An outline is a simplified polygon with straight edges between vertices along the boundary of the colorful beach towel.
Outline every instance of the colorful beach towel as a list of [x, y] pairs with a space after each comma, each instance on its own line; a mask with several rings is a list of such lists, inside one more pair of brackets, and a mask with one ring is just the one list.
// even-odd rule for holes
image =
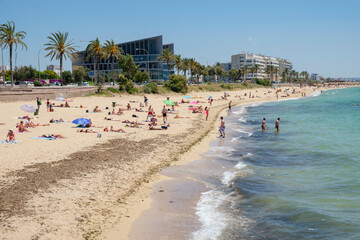
[[56, 140], [56, 138], [49, 138], [40, 136], [38, 137], [32, 137], [32, 139], [36, 139], [47, 140]]
[[21, 141], [10, 141], [12, 142], [4, 141], [0, 141], [0, 143], [10, 144], [14, 143], [18, 143]]

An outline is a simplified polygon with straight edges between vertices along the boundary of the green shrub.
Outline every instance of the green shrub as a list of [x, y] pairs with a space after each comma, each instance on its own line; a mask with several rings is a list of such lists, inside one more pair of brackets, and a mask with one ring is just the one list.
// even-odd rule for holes
[[125, 89], [127, 93], [132, 94], [137, 93], [138, 91], [138, 90], [135, 86], [133, 82], [130, 80], [129, 80], [125, 86]]
[[269, 79], [257, 79], [257, 77], [255, 80], [256, 84], [257, 84], [265, 86], [271, 86], [272, 85]]
[[232, 86], [229, 84], [227, 84], [221, 83], [220, 86], [222, 88], [230, 90], [232, 89]]
[[167, 88], [175, 92], [177, 92], [186, 93], [188, 89], [186, 82], [186, 77], [182, 76], [183, 75], [179, 75], [171, 74], [170, 77], [169, 81], [168, 81], [163, 85]]
[[113, 88], [114, 87], [110, 87], [108, 88], [107, 89], [107, 90], [113, 93], [119, 93], [120, 92], [119, 89]]
[[34, 86], [43, 86], [42, 82], [36, 80], [33, 82]]
[[158, 85], [157, 87], [156, 83], [152, 82], [150, 82], [146, 84], [143, 88], [144, 92], [147, 93], [152, 93], [157, 94], [159, 92], [158, 89]]

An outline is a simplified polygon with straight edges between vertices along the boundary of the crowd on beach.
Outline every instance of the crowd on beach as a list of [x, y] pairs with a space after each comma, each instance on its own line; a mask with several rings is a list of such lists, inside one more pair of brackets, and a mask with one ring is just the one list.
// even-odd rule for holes
[[[68, 98], [64, 103], [56, 104], [48, 99], [46, 101], [46, 112], [55, 112], [54, 108], [77, 108], [86, 109], [85, 112], [87, 114], [91, 113], [104, 114], [104, 120], [118, 122], [125, 124], [117, 128], [113, 126], [107, 127], [94, 125], [89, 117], [89, 123], [77, 125], [78, 130], [75, 132], [82, 133], [97, 133], [97, 136], [100, 138], [104, 132], [110, 132], [127, 133], [124, 128], [142, 128], [147, 126], [149, 130], [168, 130], [171, 126], [168, 119], [169, 115], [174, 115], [173, 119], [190, 118], [182, 116], [178, 110], [179, 107], [186, 105], [189, 112], [196, 114], [205, 114], [204, 120], [208, 122], [211, 107], [214, 101], [228, 101], [228, 113], [231, 114], [232, 102], [229, 92], [224, 92], [224, 94], [215, 99], [211, 96], [206, 97], [195, 96], [191, 97], [187, 96], [182, 97], [181, 100], [172, 102], [168, 98], [165, 100], [161, 110], [156, 113], [147, 96], [143, 96], [143, 101], [130, 100], [126, 105], [117, 104], [113, 102], [112, 109], [108, 107], [102, 108], [95, 106], [92, 110], [83, 105], [75, 106], [70, 106], [69, 102], [74, 101]], [[49, 123], [42, 124], [33, 122], [33, 118], [29, 116], [22, 116], [19, 123], [16, 124], [17, 132], [22, 133], [30, 132], [31, 128], [46, 126], [55, 123], [62, 123], [67, 122], [63, 118], [55, 119], [50, 119]], [[305, 91], [296, 90], [295, 88], [273, 88], [266, 91], [264, 95], [268, 95], [275, 94], [277, 99], [280, 97], [288, 97], [292, 94], [301, 93], [301, 96], [306, 97]], [[237, 94], [231, 98], [237, 100], [243, 100], [247, 98], [251, 99], [265, 97], [258, 94], [255, 89], [255, 93], [251, 91], [241, 94]], [[12, 127], [8, 131], [6, 142], [15, 142], [15, 133]], [[225, 137], [225, 121], [223, 117], [220, 120], [219, 132], [220, 130], [220, 137]], [[65, 138], [60, 133], [53, 133], [51, 134], [44, 134], [38, 137], [55, 138]], [[123, 119], [116, 119], [116, 116], [123, 116], [125, 112], [131, 112], [131, 117], [135, 120]], [[38, 97], [36, 100], [37, 111], [36, 116], [40, 110], [43, 101]], [[139, 121], [138, 113], [146, 113], [146, 119]], [[265, 117], [260, 128], [265, 132]], [[278, 132], [280, 117], [276, 122], [275, 128]], [[206, 105], [204, 109], [202, 105]]]

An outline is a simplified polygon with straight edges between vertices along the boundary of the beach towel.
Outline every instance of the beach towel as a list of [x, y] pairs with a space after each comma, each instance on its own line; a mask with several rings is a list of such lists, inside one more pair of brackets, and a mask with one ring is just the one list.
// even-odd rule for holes
[[56, 138], [49, 138], [40, 136], [38, 137], [32, 137], [32, 139], [36, 139], [45, 140], [56, 140]]
[[21, 141], [13, 141], [9, 142], [5, 141], [0, 141], [0, 143], [10, 144], [13, 143], [18, 143]]

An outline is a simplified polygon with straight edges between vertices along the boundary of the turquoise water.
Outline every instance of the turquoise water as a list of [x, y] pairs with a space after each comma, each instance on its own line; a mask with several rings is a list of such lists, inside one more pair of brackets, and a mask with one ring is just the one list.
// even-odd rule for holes
[[[234, 108], [234, 113], [226, 118], [228, 136], [221, 146], [223, 154], [212, 157], [227, 171], [222, 175], [221, 183], [214, 184], [211, 191], [204, 193], [198, 205], [198, 215], [204, 218], [206, 203], [221, 199], [221, 204], [217, 202], [216, 211], [226, 217], [211, 220], [223, 222], [218, 232], [207, 239], [360, 239], [360, 106], [353, 105], [360, 102], [360, 88], [324, 91], [320, 96], [287, 101], [274, 102], [256, 106]], [[274, 131], [274, 122], [277, 117], [281, 117], [279, 134]], [[267, 130], [263, 133], [260, 127], [263, 116], [267, 118]], [[197, 238], [206, 239], [206, 234], [198, 232]]]

